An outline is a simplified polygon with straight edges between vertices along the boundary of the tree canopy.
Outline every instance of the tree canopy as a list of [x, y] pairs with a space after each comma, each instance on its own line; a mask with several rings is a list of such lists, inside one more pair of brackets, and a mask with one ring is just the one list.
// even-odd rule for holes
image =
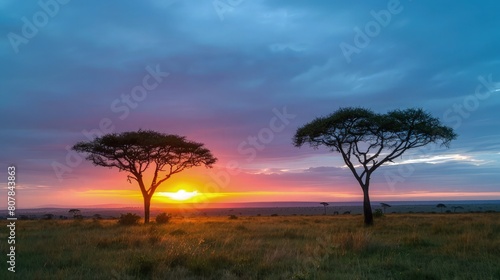
[[[129, 173], [127, 177], [129, 182], [136, 181], [139, 186], [144, 199], [145, 213], [145, 223], [149, 223], [149, 211], [151, 198], [158, 187], [172, 176], [186, 169], [203, 165], [210, 168], [217, 160], [208, 149], [204, 147], [204, 144], [188, 140], [184, 137], [171, 134], [166, 134], [149, 130], [140, 130], [138, 131], [108, 134], [88, 142], [80, 142], [72, 146], [74, 150], [80, 152], [87, 153], [86, 159], [92, 162], [94, 165], [115, 168]], [[153, 175], [148, 185], [145, 181], [144, 172], [151, 169]]]
[[351, 171], [363, 190], [364, 196], [364, 203], [365, 225], [373, 224], [372, 215], [368, 192], [371, 174], [384, 163], [391, 162], [402, 155], [407, 150], [421, 147], [432, 143], [436, 143], [448, 147], [451, 141], [457, 137], [452, 128], [442, 125], [438, 119], [433, 117], [422, 109], [393, 110], [385, 114], [379, 114], [368, 109], [357, 107], [349, 107], [340, 109], [325, 117], [320, 117], [299, 128], [293, 138], [293, 143], [297, 147], [307, 144], [315, 148], [325, 146], [336, 152], [340, 153], [346, 165]]

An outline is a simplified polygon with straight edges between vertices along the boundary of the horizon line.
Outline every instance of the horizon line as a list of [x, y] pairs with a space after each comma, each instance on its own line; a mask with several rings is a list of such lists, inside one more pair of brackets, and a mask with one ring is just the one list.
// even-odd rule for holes
[[[199, 204], [195, 202], [189, 203], [190, 202], [182, 203], [155, 203], [155, 205], [151, 205], [151, 209], [159, 208], [167, 206], [174, 208], [187, 208], [189, 207], [202, 209], [207, 208], [230, 208], [231, 205], [234, 208], [239, 205], [255, 205], [262, 204], [260, 205], [281, 204], [319, 204], [323, 202], [331, 203], [333, 207], [335, 203], [344, 205], [349, 204], [354, 204], [359, 205], [364, 203], [360, 201], [284, 201], [266, 201], [262, 202], [218, 202], [206, 203], [201, 207], [192, 207]], [[80, 208], [84, 209], [89, 208], [107, 208], [111, 209], [128, 208], [144, 208], [140, 203], [132, 205], [122, 204], [118, 203], [116, 204], [110, 203], [108, 204], [84, 205], [71, 206], [65, 205], [42, 205], [24, 208], [17, 208], [17, 210], [43, 209], [54, 208], [58, 209], [61, 208]], [[438, 200], [432, 199], [434, 200], [377, 200], [371, 201], [371, 205], [383, 202], [402, 203], [417, 203], [447, 202], [491, 202], [500, 203], [500, 199], [463, 199], [459, 200], [453, 199], [446, 199]], [[216, 207], [218, 206], [227, 206], [225, 207]]]

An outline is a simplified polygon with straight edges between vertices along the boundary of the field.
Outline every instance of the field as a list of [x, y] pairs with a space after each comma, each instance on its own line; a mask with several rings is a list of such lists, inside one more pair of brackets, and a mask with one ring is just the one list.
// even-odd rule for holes
[[367, 228], [362, 225], [362, 215], [316, 216], [250, 216], [233, 218], [219, 217], [173, 218], [168, 224], [158, 225], [118, 226], [116, 220], [79, 221], [67, 220], [39, 220], [17, 221], [16, 250], [16, 273], [8, 273], [6, 264], [7, 232], [2, 230], [0, 247], [3, 257], [0, 279], [500, 279], [500, 215], [496, 213], [453, 213], [449, 214], [389, 214], [375, 220], [375, 226]]

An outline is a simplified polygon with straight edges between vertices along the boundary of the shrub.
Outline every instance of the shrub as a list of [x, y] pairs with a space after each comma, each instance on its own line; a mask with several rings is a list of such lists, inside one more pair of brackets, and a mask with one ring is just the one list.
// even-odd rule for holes
[[44, 220], [52, 220], [54, 218], [54, 214], [44, 214], [43, 217]]
[[166, 213], [160, 213], [160, 214], [156, 216], [156, 223], [161, 224], [165, 224], [169, 222], [171, 218], [171, 215]]
[[121, 214], [119, 219], [118, 222], [121, 225], [134, 225], [138, 224], [139, 220], [141, 219], [141, 217], [135, 214], [129, 213], [125, 214]]
[[239, 218], [235, 215], [231, 215], [230, 214], [229, 219], [237, 219]]
[[382, 210], [380, 209], [375, 209], [374, 214], [373, 212], [373, 217], [377, 218], [385, 216], [384, 215], [384, 214]]

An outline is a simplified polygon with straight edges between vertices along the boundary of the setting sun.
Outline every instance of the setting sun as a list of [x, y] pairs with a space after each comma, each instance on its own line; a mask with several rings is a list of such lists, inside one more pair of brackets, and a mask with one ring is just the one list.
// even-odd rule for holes
[[199, 192], [195, 191], [188, 192], [182, 189], [176, 192], [159, 192], [158, 195], [168, 197], [174, 200], [182, 201], [190, 199], [198, 195], [198, 193]]

